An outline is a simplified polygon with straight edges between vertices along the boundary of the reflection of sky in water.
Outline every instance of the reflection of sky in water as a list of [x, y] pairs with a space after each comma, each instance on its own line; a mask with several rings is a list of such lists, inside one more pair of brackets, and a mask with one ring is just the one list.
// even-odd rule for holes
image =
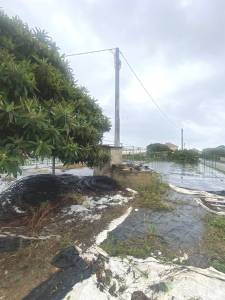
[[203, 164], [193, 165], [183, 165], [171, 162], [159, 161], [155, 161], [148, 164], [152, 169], [160, 173], [165, 181], [180, 187], [184, 187], [198, 190], [209, 191], [218, 191], [225, 190], [225, 175], [222, 173], [208, 166], [204, 166]]

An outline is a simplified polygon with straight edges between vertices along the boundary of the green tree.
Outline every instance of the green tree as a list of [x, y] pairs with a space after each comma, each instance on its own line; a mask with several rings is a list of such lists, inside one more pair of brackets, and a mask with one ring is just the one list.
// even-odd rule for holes
[[190, 149], [185, 149], [183, 150], [176, 150], [175, 152], [171, 153], [170, 158], [172, 160], [179, 163], [198, 163], [199, 159], [199, 155], [200, 156], [198, 151]]
[[99, 146], [104, 132], [110, 129], [109, 122], [96, 102], [84, 88], [78, 86], [74, 79], [73, 74], [64, 56], [59, 54], [59, 50], [51, 39], [45, 32], [38, 29], [32, 30], [17, 17], [10, 18], [1, 11], [0, 16], [0, 140], [0, 172], [6, 172], [16, 175], [24, 161], [29, 158], [40, 157], [58, 157], [64, 164], [80, 162], [84, 162], [91, 166], [107, 160], [107, 155]]
[[147, 146], [147, 154], [150, 154], [156, 152], [163, 152], [167, 151], [169, 152], [171, 151], [169, 147], [167, 145], [159, 143], [154, 143]]

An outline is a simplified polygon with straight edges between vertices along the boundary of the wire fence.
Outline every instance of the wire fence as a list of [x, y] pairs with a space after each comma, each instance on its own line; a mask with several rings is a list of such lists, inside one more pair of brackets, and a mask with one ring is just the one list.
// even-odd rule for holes
[[127, 146], [123, 146], [122, 151], [122, 156], [123, 160], [128, 161], [126, 160], [137, 161], [142, 161], [146, 160], [146, 148], [144, 147]]
[[[23, 167], [37, 167], [35, 168], [42, 167], [51, 167], [52, 165], [52, 159], [50, 158], [39, 159], [41, 158], [37, 159], [27, 159], [24, 164]], [[62, 162], [58, 159], [56, 157], [55, 164], [58, 165], [62, 164]]]

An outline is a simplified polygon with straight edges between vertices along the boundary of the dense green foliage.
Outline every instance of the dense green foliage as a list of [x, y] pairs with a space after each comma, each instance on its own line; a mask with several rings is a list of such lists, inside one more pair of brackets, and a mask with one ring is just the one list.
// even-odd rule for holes
[[99, 146], [104, 132], [109, 130], [110, 126], [107, 118], [103, 116], [102, 112], [95, 100], [91, 98], [85, 89], [78, 86], [74, 80], [72, 72], [64, 56], [60, 55], [59, 50], [45, 32], [38, 29], [32, 30], [17, 17], [10, 18], [0, 11], [0, 131], [0, 172], [12, 173], [16, 175], [25, 159], [32, 157], [57, 157], [64, 163], [84, 162], [91, 165], [107, 159], [107, 156]]
[[225, 157], [225, 146], [223, 145], [213, 148], [207, 148], [202, 150], [202, 157], [208, 159], [219, 159], [221, 157]]
[[178, 150], [172, 151], [167, 145], [158, 143], [154, 143], [156, 144], [151, 144], [147, 146], [147, 156], [150, 160], [151, 159], [174, 161], [180, 163], [197, 163], [199, 159], [199, 155], [198, 151], [190, 149], [190, 150], [185, 149], [183, 150]]
[[171, 151], [169, 147], [167, 145], [159, 143], [152, 143], [154, 144], [149, 144], [147, 147], [147, 154], [149, 155], [154, 152], [165, 152], [165, 151], [169, 152]]
[[183, 150], [177, 150], [170, 154], [170, 160], [181, 163], [197, 163], [199, 159], [199, 154], [198, 152], [194, 150], [189, 150], [185, 149]]

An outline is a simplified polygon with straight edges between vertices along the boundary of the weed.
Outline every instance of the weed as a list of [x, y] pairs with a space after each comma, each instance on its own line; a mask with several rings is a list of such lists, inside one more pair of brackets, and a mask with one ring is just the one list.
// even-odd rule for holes
[[156, 228], [154, 224], [149, 224], [148, 229], [150, 235], [155, 235], [156, 233]]
[[124, 240], [119, 240], [113, 236], [109, 236], [109, 238], [103, 242], [101, 246], [106, 252], [112, 256], [118, 256], [122, 257], [131, 256], [139, 258], [144, 258], [152, 256], [152, 252], [157, 251], [164, 253], [168, 260], [174, 258], [173, 254], [170, 252], [164, 240], [155, 234], [156, 233], [149, 232], [146, 236], [142, 238], [138, 237]]
[[161, 182], [161, 178], [157, 175], [146, 172], [135, 173], [127, 174], [122, 176], [114, 173], [114, 178], [124, 187], [128, 186], [138, 191], [138, 194], [136, 198], [135, 205], [139, 207], [143, 207], [148, 208], [155, 210], [172, 210], [172, 205], [167, 202], [163, 199], [168, 189], [168, 185]]
[[225, 273], [225, 261], [214, 260], [214, 262], [213, 260], [211, 264], [212, 266], [213, 267], [219, 271]]
[[225, 273], [225, 217], [223, 216], [207, 215], [204, 219], [206, 227], [203, 243], [203, 245], [211, 259], [211, 265], [216, 269], [221, 272]]
[[59, 249], [63, 249], [67, 247], [72, 245], [74, 242], [74, 238], [71, 233], [72, 232], [68, 232], [62, 235], [60, 240]]
[[34, 208], [31, 210], [31, 214], [28, 216], [25, 222], [27, 227], [28, 228], [33, 232], [38, 232], [48, 220], [51, 214], [56, 208], [59, 205], [56, 203], [48, 202], [47, 200], [47, 202], [43, 202], [38, 208]]
[[208, 216], [207, 220], [208, 219], [209, 226], [210, 225], [216, 228], [220, 229], [224, 231], [224, 236], [225, 234], [225, 217], [223, 216]]
[[159, 177], [155, 175], [152, 175], [151, 181], [147, 184], [146, 183], [139, 185], [138, 190], [139, 194], [138, 199], [138, 206], [141, 207], [147, 207], [152, 209], [161, 210], [166, 210], [170, 209], [170, 205], [162, 199], [164, 194], [167, 190], [167, 185], [161, 182]]
[[40, 230], [43, 226], [47, 224], [50, 219], [59, 208], [60, 207], [64, 206], [67, 204], [82, 204], [86, 198], [86, 197], [78, 193], [69, 193], [62, 195], [56, 201], [48, 202], [50, 201], [42, 202], [40, 206], [31, 209], [29, 214], [25, 219], [25, 224], [29, 230], [30, 230], [35, 233], [40, 231]]

